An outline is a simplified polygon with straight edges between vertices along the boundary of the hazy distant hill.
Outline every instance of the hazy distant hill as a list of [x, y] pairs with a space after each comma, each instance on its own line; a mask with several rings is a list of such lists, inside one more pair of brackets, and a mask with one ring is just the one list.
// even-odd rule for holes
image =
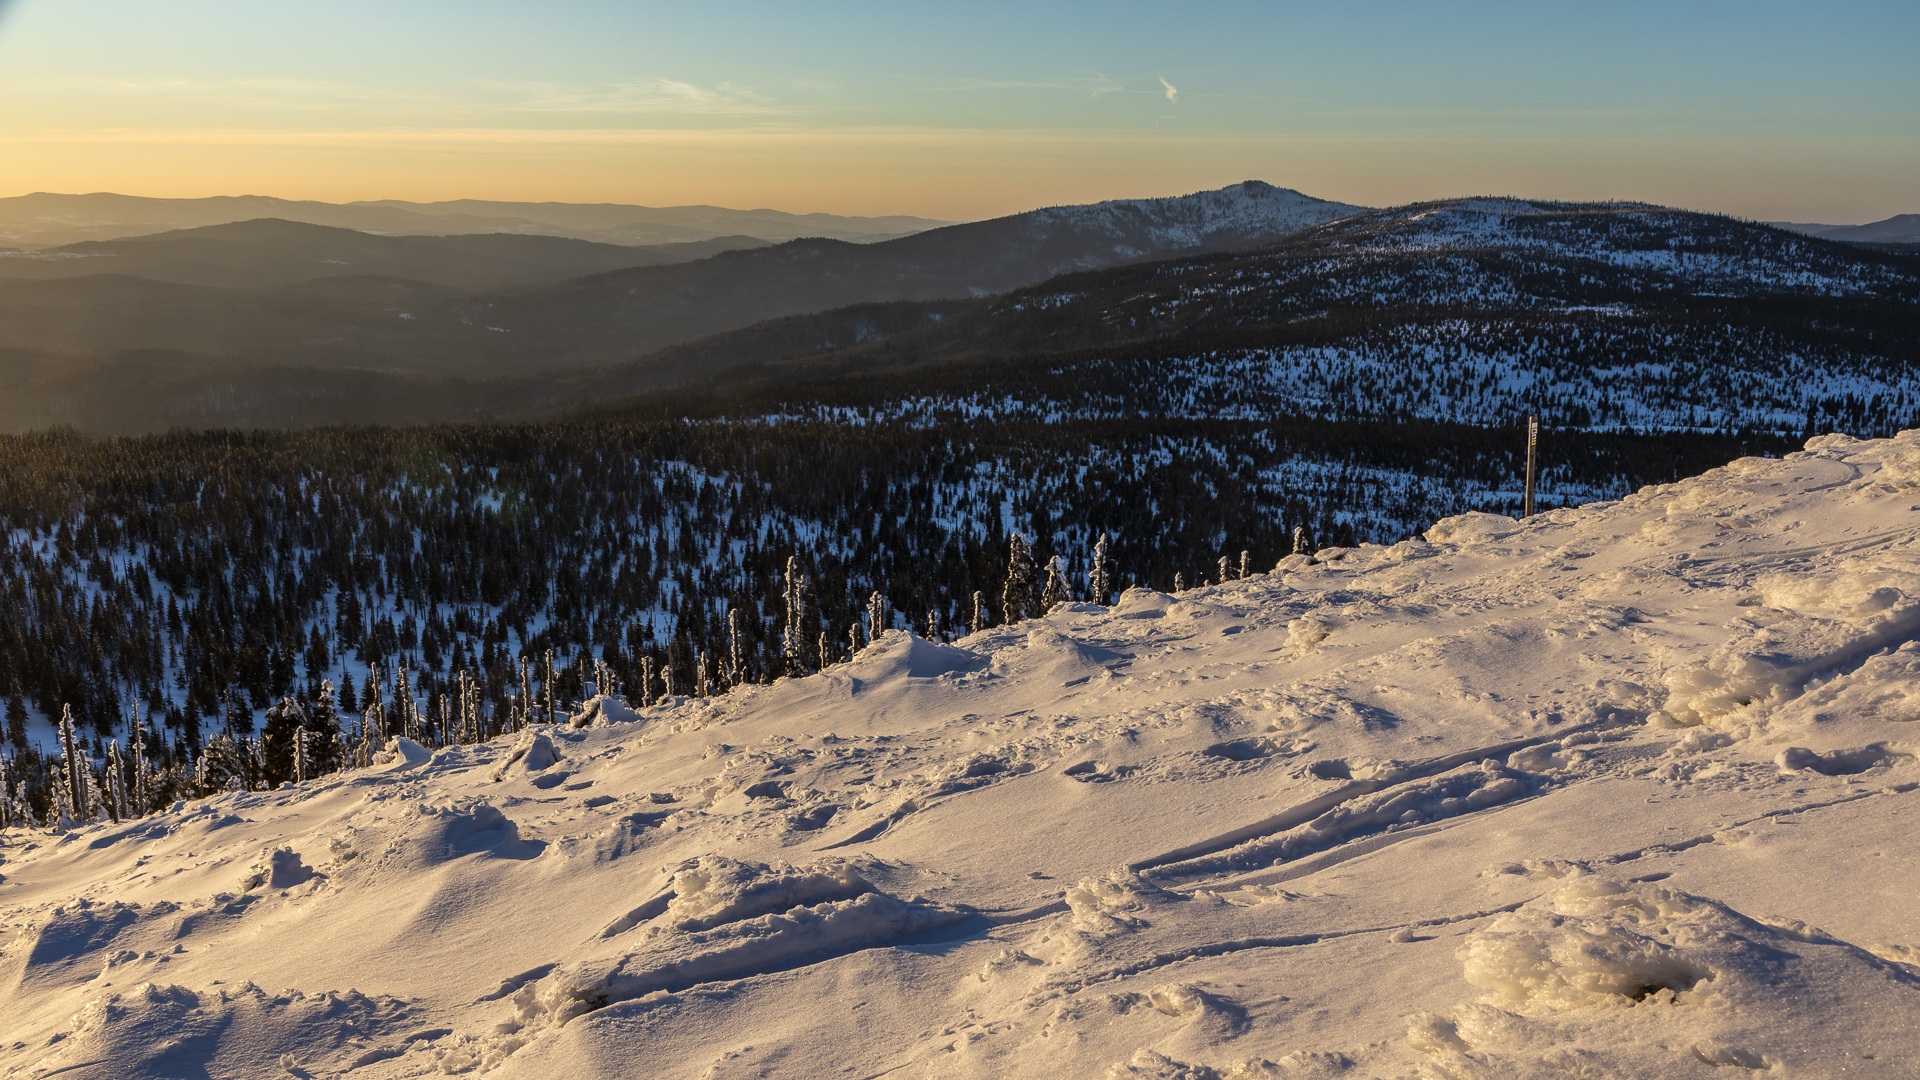
[[767, 241], [741, 236], [645, 247], [613, 245], [560, 237], [488, 233], [442, 236], [383, 236], [330, 226], [264, 219], [106, 241], [89, 241], [30, 252], [0, 252], [0, 279], [41, 280], [108, 274], [131, 275], [164, 282], [236, 288], [277, 286], [346, 275], [383, 275], [467, 290], [499, 289], [546, 283], [622, 268], [699, 260], [726, 250], [765, 246]]
[[[303, 423], [310, 410], [289, 405], [290, 369], [372, 372], [408, 383], [449, 379], [495, 384], [492, 398], [473, 390], [475, 408], [507, 413], [549, 395], [531, 389], [566, 372], [633, 361], [663, 348], [773, 320], [858, 305], [963, 300], [1029, 285], [1067, 271], [1265, 242], [1360, 209], [1257, 182], [1195, 195], [1048, 209], [866, 245], [813, 238], [670, 265], [636, 267], [521, 288], [484, 290], [450, 286], [459, 256], [524, 259], [519, 265], [469, 268], [469, 276], [528, 272], [527, 261], [609, 255], [562, 241], [521, 237], [379, 238], [274, 221], [67, 249], [50, 260], [17, 255], [0, 262], [28, 266], [77, 264], [127, 272], [0, 283], [0, 377], [32, 368], [36, 390], [17, 393], [3, 422], [26, 427], [67, 417], [77, 424], [140, 429], [184, 423]], [[456, 407], [465, 394], [394, 392], [379, 403], [380, 417], [407, 419], [400, 402], [416, 402], [421, 420]], [[130, 401], [113, 374], [136, 355], [154, 391]], [[337, 276], [309, 277], [316, 257], [338, 260]], [[298, 400], [308, 402], [326, 379], [302, 375]], [[160, 402], [191, 400], [190, 415], [158, 415]], [[61, 383], [62, 371], [85, 372], [86, 391]], [[696, 376], [718, 368], [703, 359], [684, 370]], [[509, 394], [501, 380], [538, 379]], [[777, 349], [752, 353], [754, 360], [789, 355]], [[662, 370], [648, 384], [678, 376]]]
[[615, 204], [497, 203], [474, 201], [428, 204], [381, 202], [338, 204], [249, 196], [190, 199], [158, 199], [102, 193], [80, 195], [38, 193], [0, 200], [0, 246], [39, 248], [269, 218], [391, 235], [442, 235], [468, 233], [513, 233], [558, 236], [624, 245], [670, 244], [744, 235], [777, 242], [804, 236], [820, 236], [857, 241], [884, 239], [947, 224], [941, 221], [909, 217], [868, 218], [758, 210], [740, 211], [708, 206], [656, 208]]
[[[528, 289], [476, 295], [387, 277], [330, 278], [273, 289], [209, 289], [120, 277], [0, 284], [0, 381], [0, 425], [15, 429], [58, 422], [117, 432], [214, 425], [269, 426], [533, 417], [609, 409], [663, 387], [701, 395], [758, 394], [759, 407], [778, 412], [864, 385], [891, 386], [915, 407], [967, 415], [1026, 400], [1035, 420], [1081, 415], [1428, 419], [1497, 424], [1537, 411], [1557, 424], [1725, 430], [1852, 428], [1920, 415], [1920, 265], [1910, 259], [1725, 218], [1643, 205], [1460, 200], [1354, 214], [1263, 242], [1122, 261], [1121, 247], [1225, 237], [1215, 226], [1249, 203], [1214, 193], [1166, 207], [1109, 206], [1044, 212], [975, 226], [865, 248], [805, 242]], [[952, 253], [1025, 251], [1033, 273], [1104, 245], [1110, 264], [987, 295], [915, 298], [940, 267], [946, 281], [1000, 282], [1010, 263]], [[637, 311], [686, 327], [723, 309], [738, 316], [798, 297], [824, 309], [776, 316], [640, 354]], [[889, 276], [851, 256], [900, 250]], [[865, 292], [884, 297], [826, 308], [830, 296]], [[634, 359], [593, 366], [582, 359], [623, 350]], [[921, 248], [947, 232], [951, 251]], [[782, 387], [807, 380], [790, 407]]]
[[424, 203], [384, 200], [352, 203], [347, 206], [396, 210], [453, 220], [516, 220], [532, 222], [556, 234], [621, 244], [656, 244], [674, 242], [674, 238], [695, 239], [740, 234], [776, 241], [812, 237], [868, 242], [896, 238], [953, 223], [910, 216], [848, 217], [821, 213], [795, 214], [768, 209], [739, 210], [703, 205], [654, 208], [615, 204], [524, 203], [465, 200]]
[[1881, 221], [1858, 225], [1831, 225], [1811, 223], [1771, 222], [1766, 224], [1796, 232], [1853, 243], [1898, 244], [1920, 244], [1920, 214], [1901, 214]]

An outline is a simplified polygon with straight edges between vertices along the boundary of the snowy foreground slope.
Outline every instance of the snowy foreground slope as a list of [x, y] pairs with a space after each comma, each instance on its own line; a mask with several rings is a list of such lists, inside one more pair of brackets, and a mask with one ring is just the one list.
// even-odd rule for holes
[[1669, 1077], [1920, 1076], [1920, 643], [1920, 432], [1872, 443], [1828, 435], [1785, 461], [1745, 459], [1703, 477], [1518, 525], [1485, 515], [1445, 520], [1422, 541], [1288, 559], [1277, 572], [1170, 596], [1142, 592], [944, 645], [893, 633], [847, 666], [740, 694], [631, 711], [602, 699], [569, 726], [430, 755], [402, 745], [387, 765], [277, 792], [222, 796], [128, 827], [95, 826], [64, 837], [7, 833], [0, 857], [0, 1077], [397, 1077], [468, 1071], [504, 1077]]

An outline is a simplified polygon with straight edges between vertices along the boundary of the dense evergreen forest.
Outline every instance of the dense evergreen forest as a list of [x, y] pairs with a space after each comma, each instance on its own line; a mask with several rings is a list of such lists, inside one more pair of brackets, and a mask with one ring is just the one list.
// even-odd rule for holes
[[[640, 414], [546, 425], [187, 433], [98, 441], [56, 431], [0, 438], [0, 691], [5, 700], [7, 770], [0, 810], [12, 822], [136, 815], [176, 799], [235, 787], [258, 788], [367, 760], [397, 735], [427, 746], [478, 739], [557, 716], [597, 691], [640, 704], [666, 694], [707, 694], [841, 662], [881, 628], [944, 636], [1037, 614], [1058, 600], [1105, 602], [1132, 584], [1167, 590], [1269, 569], [1287, 553], [1407, 538], [1437, 517], [1473, 509], [1517, 513], [1524, 447], [1518, 430], [1417, 423], [1126, 415], [1074, 420], [968, 408], [941, 418], [902, 408], [883, 380], [861, 401], [818, 397], [742, 419], [741, 410], [774, 402], [662, 402]], [[1609, 497], [1793, 442], [1755, 433], [1636, 434], [1550, 431], [1542, 483], [1545, 506]]]

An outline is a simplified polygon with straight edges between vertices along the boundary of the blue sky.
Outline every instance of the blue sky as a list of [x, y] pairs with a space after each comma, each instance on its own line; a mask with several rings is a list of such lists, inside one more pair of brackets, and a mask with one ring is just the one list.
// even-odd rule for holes
[[1483, 191], [1573, 198], [1634, 197], [1776, 219], [1855, 221], [1920, 210], [1920, 3], [1676, 3], [1593, 6], [1493, 4], [864, 4], [338, 1], [324, 5], [221, 0], [19, 0], [0, 8], [0, 195], [36, 190], [115, 190], [167, 196], [256, 192], [325, 199], [493, 197], [775, 206], [784, 209], [977, 217], [1051, 203], [1193, 190], [1256, 177], [1331, 198], [1378, 204]]

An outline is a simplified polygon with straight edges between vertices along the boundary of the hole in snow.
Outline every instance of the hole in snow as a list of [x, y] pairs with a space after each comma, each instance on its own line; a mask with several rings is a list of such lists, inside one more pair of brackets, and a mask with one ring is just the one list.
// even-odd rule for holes
[[1314, 762], [1308, 768], [1308, 772], [1317, 779], [1328, 780], [1352, 780], [1352, 775], [1350, 767], [1344, 760], [1336, 759], [1329, 759], [1324, 761]]

